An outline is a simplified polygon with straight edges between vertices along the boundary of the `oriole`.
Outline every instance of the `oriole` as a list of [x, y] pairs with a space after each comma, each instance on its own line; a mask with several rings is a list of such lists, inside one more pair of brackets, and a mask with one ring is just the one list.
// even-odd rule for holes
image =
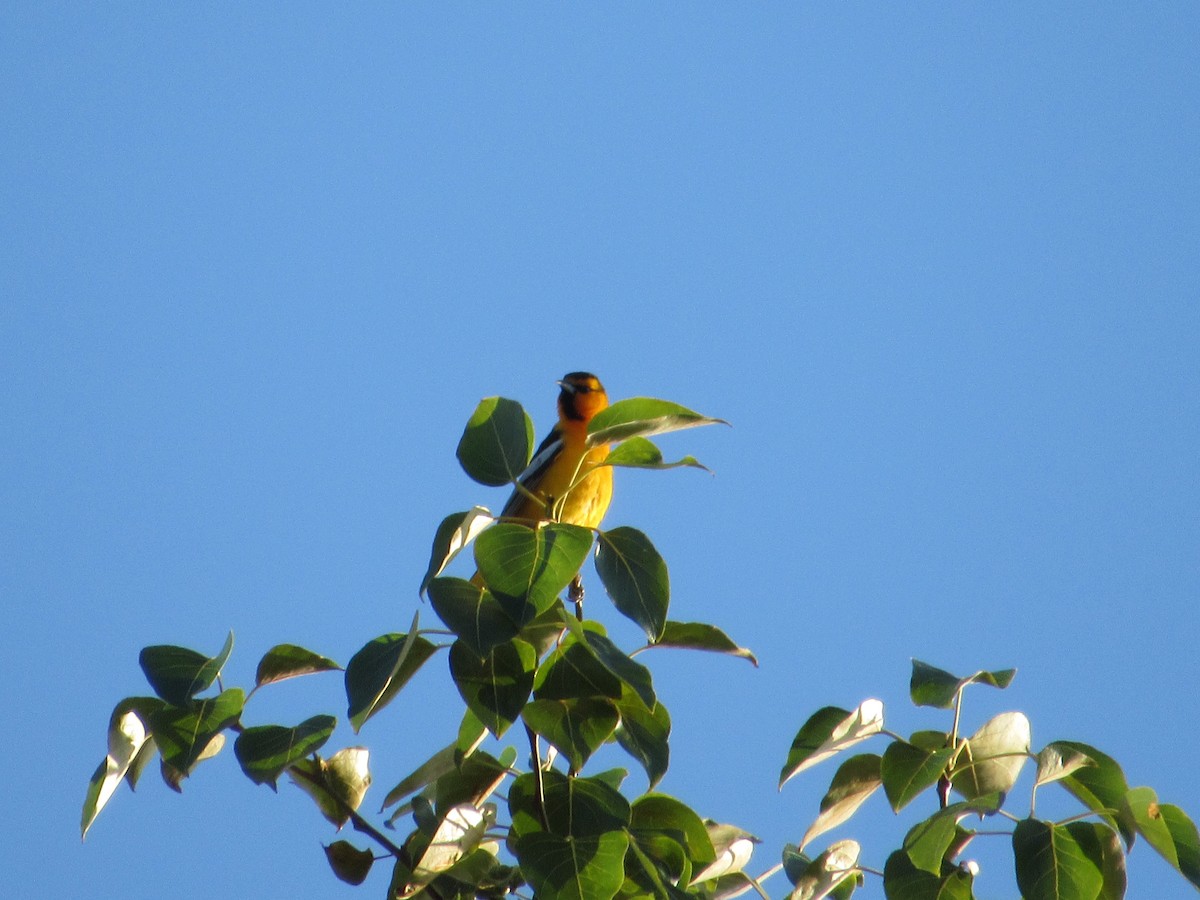
[[530, 464], [517, 481], [523, 489], [516, 489], [501, 512], [501, 517], [534, 520], [551, 519], [562, 523], [594, 528], [599, 526], [611, 502], [613, 477], [611, 466], [596, 466], [608, 456], [609, 446], [605, 444], [589, 448], [586, 444], [588, 424], [595, 415], [609, 405], [604, 387], [595, 375], [585, 372], [571, 372], [558, 382], [561, 389], [557, 400], [558, 422], [539, 446]]

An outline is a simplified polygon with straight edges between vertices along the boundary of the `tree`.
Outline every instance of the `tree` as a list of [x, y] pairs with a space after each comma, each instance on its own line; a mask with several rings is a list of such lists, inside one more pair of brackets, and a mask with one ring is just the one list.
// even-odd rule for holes
[[[1142, 787], [1130, 789], [1117, 762], [1087, 744], [1058, 740], [1032, 753], [1029, 721], [1020, 712], [1001, 712], [968, 738], [958, 733], [965, 689], [975, 684], [1006, 688], [1015, 670], [979, 672], [964, 678], [915, 661], [909, 690], [914, 704], [953, 711], [949, 728], [901, 735], [885, 730], [883, 703], [868, 699], [854, 710], [823, 707], [799, 729], [781, 772], [780, 787], [804, 770], [874, 737], [889, 741], [884, 753], [851, 755], [836, 769], [816, 819], [797, 845], [784, 847], [781, 862], [755, 878], [745, 873], [755, 841], [738, 827], [705, 820], [685, 802], [654, 790], [670, 764], [670, 716], [655, 692], [651, 671], [635, 656], [671, 646], [756, 660], [716, 625], [670, 620], [668, 567], [646, 534], [628, 526], [594, 530], [548, 520], [538, 525], [497, 519], [481, 506], [445, 517], [435, 533], [429, 565], [420, 586], [444, 628], [422, 628], [419, 611], [405, 632], [384, 634], [366, 643], [343, 668], [325, 655], [294, 645], [276, 645], [261, 657], [252, 689], [221, 686], [218, 678], [233, 649], [233, 634], [214, 657], [177, 646], [146, 646], [139, 659], [155, 696], [122, 699], [110, 717], [107, 755], [90, 780], [81, 819], [84, 836], [122, 781], [133, 787], [156, 754], [166, 783], [177, 790], [200, 763], [219, 753], [232, 733], [236, 759], [251, 782], [274, 786], [285, 773], [338, 829], [349, 823], [368, 847], [339, 838], [324, 849], [335, 876], [352, 884], [362, 884], [381, 859], [391, 868], [386, 896], [437, 900], [533, 893], [547, 899], [731, 897], [752, 890], [768, 897], [765, 880], [782, 871], [792, 898], [849, 897], [868, 875], [880, 877], [889, 900], [973, 898], [974, 868], [959, 858], [973, 838], [999, 833], [993, 822], [1008, 823], [1018, 886], [1029, 900], [1109, 900], [1125, 896], [1124, 855], [1139, 834], [1193, 885], [1200, 888], [1200, 837], [1188, 816]], [[247, 724], [249, 703], [258, 691], [287, 678], [342, 671], [353, 732], [386, 708], [419, 669], [442, 651], [465, 708], [449, 741], [386, 793], [377, 825], [360, 810], [371, 780], [368, 748], [354, 745], [321, 755], [338, 726], [334, 715], [316, 715], [296, 725]], [[605, 465], [657, 469], [701, 465], [691, 456], [667, 463], [650, 435], [720, 422], [668, 401], [640, 398], [617, 402], [592, 420], [589, 441], [616, 444]], [[476, 408], [457, 450], [466, 474], [485, 484], [514, 482], [533, 456], [533, 424], [518, 403], [491, 397]], [[897, 814], [919, 795], [934, 793], [936, 812], [915, 823], [881, 870], [868, 867], [856, 842], [842, 839], [809, 857], [811, 842], [851, 818], [880, 787]], [[616, 609], [645, 631], [646, 644], [628, 653], [611, 640], [600, 623], [585, 616], [580, 572], [595, 547], [595, 572]], [[623, 791], [624, 770], [591, 772], [587, 765], [598, 747], [615, 742], [645, 772], [649, 787], [635, 798]], [[1036, 791], [1055, 782], [1081, 803], [1080, 815], [1055, 823], [1034, 818]], [[1028, 816], [1013, 815], [1004, 804], [1025, 762], [1033, 759], [1037, 770]], [[479, 578], [469, 580], [443, 575], [451, 560], [471, 547]], [[508, 741], [497, 755], [481, 749], [487, 734]]]

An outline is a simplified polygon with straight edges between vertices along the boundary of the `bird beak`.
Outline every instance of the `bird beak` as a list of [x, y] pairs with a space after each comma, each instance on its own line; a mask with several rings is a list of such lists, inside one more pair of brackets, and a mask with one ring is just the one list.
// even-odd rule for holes
[[576, 387], [573, 385], [563, 380], [555, 381], [563, 390], [573, 394], [576, 392]]

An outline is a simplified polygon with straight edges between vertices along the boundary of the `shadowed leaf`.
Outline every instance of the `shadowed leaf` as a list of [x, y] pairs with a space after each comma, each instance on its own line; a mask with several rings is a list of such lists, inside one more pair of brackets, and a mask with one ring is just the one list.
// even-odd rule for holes
[[518, 402], [501, 397], [491, 397], [481, 401], [468, 421], [455, 453], [464, 470], [473, 480], [489, 486], [497, 486], [513, 482], [530, 462], [534, 441], [533, 423]]
[[256, 686], [260, 687], [264, 685], [303, 675], [327, 671], [340, 670], [340, 666], [332, 660], [299, 646], [291, 644], [282, 644], [274, 646], [263, 656], [258, 665], [256, 675]]

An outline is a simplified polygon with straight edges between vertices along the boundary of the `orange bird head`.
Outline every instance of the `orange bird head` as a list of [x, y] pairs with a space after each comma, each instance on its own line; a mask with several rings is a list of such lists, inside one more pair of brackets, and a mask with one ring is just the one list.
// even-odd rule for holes
[[573, 422], [587, 424], [594, 415], [608, 406], [608, 399], [604, 387], [595, 375], [585, 372], [573, 372], [564, 376], [558, 383], [561, 389], [558, 399], [558, 409], [560, 422], [564, 424]]

